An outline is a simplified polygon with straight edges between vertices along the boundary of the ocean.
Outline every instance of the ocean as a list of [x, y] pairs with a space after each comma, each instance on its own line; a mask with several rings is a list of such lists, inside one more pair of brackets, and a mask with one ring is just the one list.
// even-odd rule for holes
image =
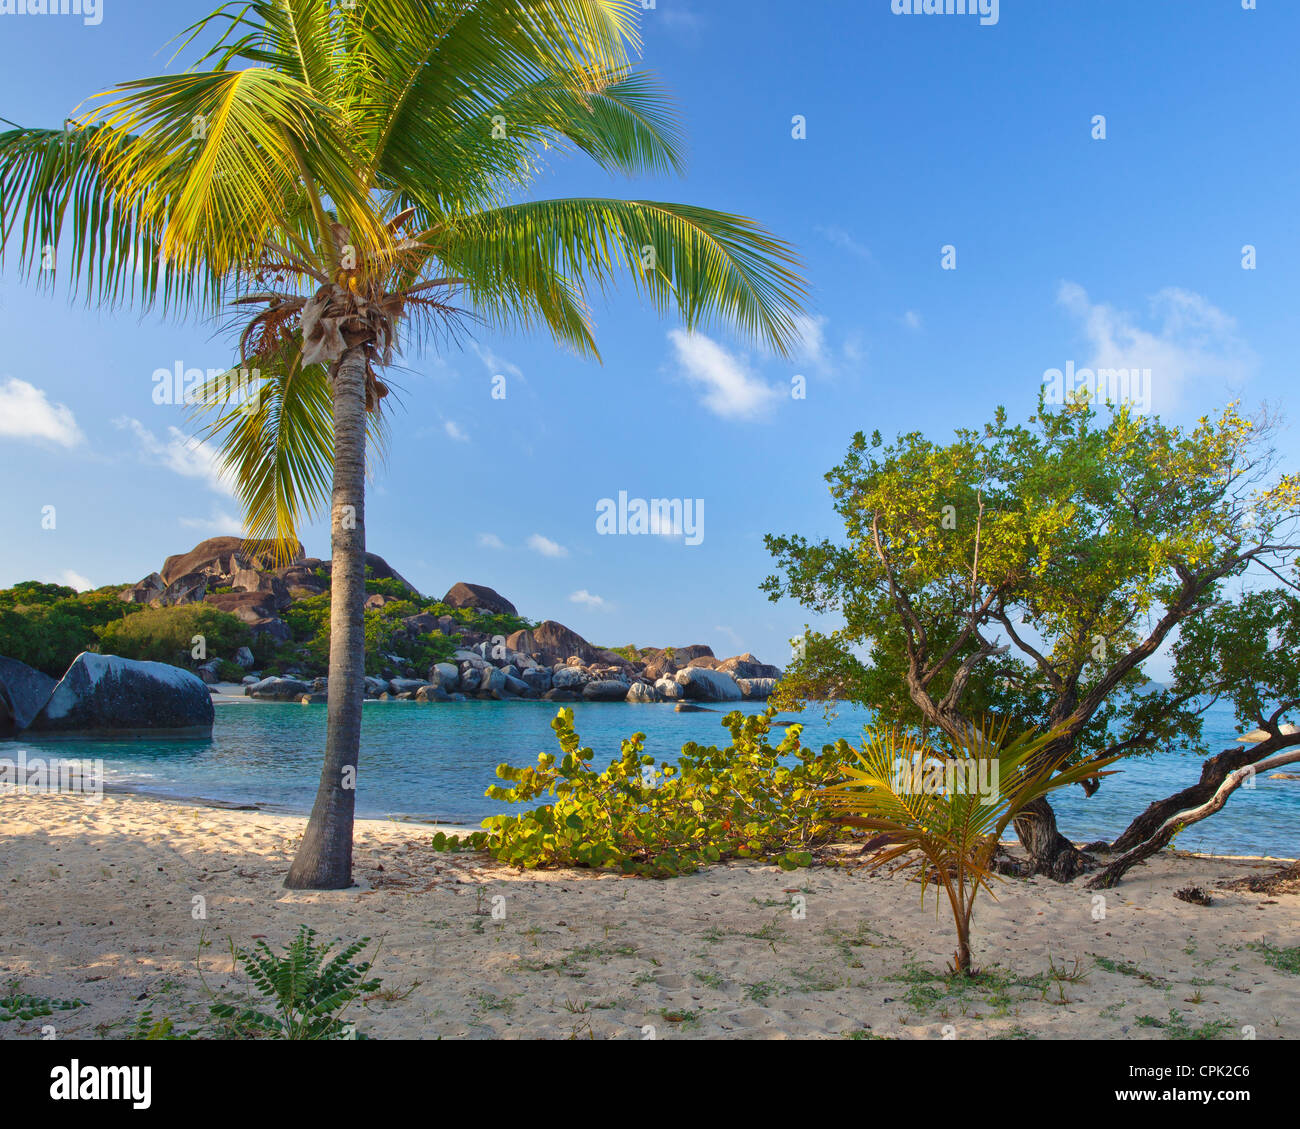
[[[407, 702], [366, 703], [357, 797], [357, 815], [469, 825], [512, 808], [484, 797], [499, 763], [534, 764], [539, 752], [559, 752], [550, 724], [558, 707], [550, 702], [476, 702], [430, 705]], [[14, 758], [20, 749], [32, 757], [102, 759], [108, 785], [149, 794], [257, 806], [276, 812], [305, 813], [310, 809], [319, 777], [326, 721], [324, 705], [218, 703], [213, 736], [206, 740], [55, 742], [20, 740], [0, 744], [0, 756]], [[1128, 759], [1091, 799], [1075, 786], [1052, 795], [1061, 831], [1076, 842], [1114, 837], [1149, 803], [1196, 782], [1201, 760], [1190, 753], [1162, 752], [1150, 757]], [[1176, 841], [1181, 848], [1225, 854], [1300, 855], [1300, 780], [1260, 779], [1254, 789], [1239, 788], [1224, 810], [1185, 831]], [[724, 745], [730, 737], [720, 724], [727, 709], [761, 713], [760, 702], [714, 707], [718, 712], [678, 713], [664, 704], [573, 703], [576, 729], [601, 767], [617, 755], [620, 741], [638, 731], [647, 734], [646, 751], [659, 759], [675, 759], [685, 741]], [[805, 744], [819, 745], [843, 736], [854, 742], [870, 714], [845, 709], [828, 725], [819, 707], [803, 714]], [[1232, 713], [1220, 708], [1207, 713], [1206, 732], [1212, 753], [1233, 745]]]

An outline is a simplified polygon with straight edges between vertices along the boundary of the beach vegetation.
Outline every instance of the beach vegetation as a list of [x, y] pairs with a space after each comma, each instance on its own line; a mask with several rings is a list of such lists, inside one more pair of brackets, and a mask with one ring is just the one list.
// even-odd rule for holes
[[[147, 607], [126, 618], [115, 620], [97, 629], [99, 651], [135, 660], [153, 661], [192, 669], [207, 659], [233, 655], [239, 648], [253, 643], [253, 634], [247, 624], [234, 615], [204, 603], [168, 607]], [[204, 640], [202, 657], [194, 657], [195, 636]]]
[[1247, 948], [1258, 951], [1269, 965], [1279, 970], [1293, 974], [1300, 975], [1300, 945], [1280, 948], [1262, 942], [1247, 945]]
[[370, 944], [368, 936], [345, 944], [342, 940], [318, 942], [316, 931], [302, 924], [282, 955], [275, 952], [262, 939], [250, 950], [232, 950], [236, 964], [242, 967], [263, 1001], [246, 1007], [224, 1002], [211, 1005], [211, 1016], [221, 1025], [240, 1034], [287, 1040], [324, 1040], [364, 1038], [343, 1017], [353, 1002], [379, 991], [382, 979], [370, 976], [372, 962], [353, 962]]
[[73, 1010], [86, 1006], [85, 1001], [78, 999], [66, 999], [38, 996], [20, 991], [21, 982], [12, 978], [6, 986], [6, 994], [0, 996], [0, 1023], [19, 1021], [28, 1021], [52, 1016], [55, 1012]]
[[816, 750], [800, 743], [801, 725], [788, 726], [777, 744], [770, 743], [772, 711], [748, 716], [732, 711], [721, 722], [732, 738], [726, 747], [685, 744], [677, 761], [659, 761], [644, 752], [645, 734], [637, 733], [622, 742], [620, 756], [603, 768], [593, 766], [593, 750], [582, 746], [570, 709], [562, 709], [552, 723], [562, 754], [541, 753], [535, 768], [500, 764], [496, 776], [505, 783], [488, 788], [488, 797], [520, 805], [548, 796], [552, 799], [520, 814], [492, 816], [483, 821], [484, 830], [462, 837], [439, 833], [432, 842], [439, 850], [482, 849], [505, 864], [527, 868], [583, 866], [657, 878], [672, 877], [729, 859], [755, 859], [791, 870], [812, 864], [816, 851], [848, 835], [833, 819], [824, 789], [841, 777], [850, 752], [843, 740]]
[[[981, 715], [993, 714], [1058, 735], [1041, 752], [1065, 770], [1093, 757], [1136, 756], [1173, 746], [1204, 754], [1203, 713], [1218, 701], [1231, 702], [1243, 727], [1267, 729], [1257, 756], [1300, 743], [1300, 731], [1287, 736], [1280, 723], [1300, 706], [1300, 594], [1291, 575], [1300, 545], [1300, 474], [1281, 472], [1273, 453], [1274, 419], [1245, 419], [1233, 404], [1185, 429], [1122, 405], [1099, 409], [1078, 397], [1055, 409], [1043, 403], [1025, 425], [1012, 425], [1000, 408], [989, 422], [940, 441], [912, 431], [888, 443], [880, 434], [855, 436], [843, 461], [825, 476], [846, 536], [815, 541], [796, 534], [767, 537], [778, 570], [763, 583], [771, 600], [794, 598], [812, 613], [841, 617], [838, 629], [805, 632], [777, 692], [777, 705], [792, 710], [810, 701], [853, 702], [872, 709], [878, 724], [961, 738]], [[1028, 857], [1020, 870], [1067, 882], [1093, 863], [1059, 832], [1049, 798], [1040, 794], [1013, 822]], [[1113, 846], [1118, 852], [1143, 842], [1181, 810], [1177, 796], [1145, 812]], [[1143, 675], [1143, 663], [1166, 642], [1175, 649], [1174, 679], [1160, 686]], [[1250, 753], [1238, 749], [1203, 783], [1209, 794]], [[1101, 781], [1085, 777], [1078, 782], [1091, 795]]]
[[139, 605], [126, 605], [118, 597], [120, 586], [103, 588], [81, 593], [68, 586], [26, 580], [0, 592], [0, 655], [18, 660], [55, 678], [61, 678], [79, 653], [99, 649], [101, 629], [121, 622], [140, 611]]
[[[824, 789], [823, 796], [846, 825], [873, 833], [867, 865], [874, 869], [895, 862], [894, 872], [914, 868], [923, 900], [931, 883], [947, 894], [958, 942], [951, 969], [960, 975], [972, 975], [970, 924], [979, 893], [993, 894], [994, 862], [1004, 832], [1027, 805], [1056, 788], [1101, 775], [1114, 758], [1087, 761], [1059, 768], [1068, 751], [1058, 744], [1059, 733], [1028, 731], [1012, 737], [1009, 720], [970, 728], [947, 739], [945, 748], [937, 748], [898, 727], [869, 729], [843, 770], [846, 779]], [[939, 780], [991, 782], [992, 788], [917, 786]], [[1044, 759], [1043, 750], [1056, 747], [1056, 754]]]

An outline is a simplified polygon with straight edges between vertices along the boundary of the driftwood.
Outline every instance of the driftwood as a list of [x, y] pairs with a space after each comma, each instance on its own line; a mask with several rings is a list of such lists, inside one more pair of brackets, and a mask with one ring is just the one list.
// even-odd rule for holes
[[1292, 751], [1249, 764], [1228, 774], [1209, 799], [1197, 806], [1180, 811], [1166, 819], [1151, 836], [1113, 860], [1098, 874], [1084, 885], [1089, 889], [1101, 889], [1113, 887], [1132, 866], [1156, 853], [1168, 844], [1182, 828], [1202, 820], [1222, 809], [1231, 795], [1247, 780], [1260, 773], [1289, 764], [1300, 762], [1300, 748]]

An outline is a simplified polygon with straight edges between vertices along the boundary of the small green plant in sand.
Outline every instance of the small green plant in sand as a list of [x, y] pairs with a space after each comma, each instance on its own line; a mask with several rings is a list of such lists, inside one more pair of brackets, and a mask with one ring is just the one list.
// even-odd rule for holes
[[194, 1033], [178, 1031], [169, 1017], [156, 1018], [151, 1008], [147, 1008], [137, 1016], [124, 1038], [134, 1041], [161, 1041], [188, 1040], [194, 1038]]
[[60, 999], [30, 995], [19, 991], [21, 985], [18, 980], [11, 980], [6, 984], [7, 994], [0, 996], [0, 1022], [25, 1021], [52, 1016], [54, 1012], [72, 1010], [85, 1006], [85, 1001], [78, 999]]
[[498, 766], [497, 776], [511, 787], [491, 786], [486, 795], [500, 801], [522, 804], [548, 794], [555, 800], [521, 814], [494, 816], [482, 821], [486, 829], [463, 838], [438, 833], [432, 841], [437, 850], [484, 849], [505, 864], [528, 868], [573, 866], [621, 870], [625, 873], [660, 878], [673, 877], [728, 858], [753, 858], [791, 869], [812, 864], [814, 850], [848, 835], [832, 818], [823, 789], [842, 776], [851, 751], [843, 740], [816, 751], [800, 744], [801, 726], [791, 725], [778, 745], [768, 742], [774, 710], [748, 716], [733, 711], [722, 720], [732, 739], [725, 749], [686, 743], [676, 763], [659, 762], [644, 752], [645, 734], [638, 733], [622, 742], [621, 755], [601, 772], [592, 767], [593, 750], [581, 746], [570, 709], [562, 709], [552, 723], [563, 754], [541, 753], [536, 767]]
[[1260, 952], [1269, 965], [1282, 971], [1294, 974], [1300, 974], [1300, 945], [1287, 948], [1278, 948], [1261, 942], [1256, 944], [1250, 944], [1245, 947]]
[[[344, 945], [342, 941], [318, 942], [316, 931], [302, 924], [282, 957], [261, 940], [252, 950], [231, 951], [237, 964], [241, 964], [250, 980], [272, 1010], [267, 1011], [225, 1003], [216, 1004], [209, 1008], [214, 1019], [241, 1034], [288, 1040], [323, 1040], [364, 1038], [342, 1019], [347, 1008], [360, 997], [377, 992], [381, 979], [368, 977], [372, 962], [352, 963], [371, 944], [368, 936]], [[329, 952], [341, 945], [332, 957]]]
[[1166, 1039], [1182, 1041], [1208, 1041], [1217, 1039], [1234, 1029], [1234, 1024], [1226, 1020], [1207, 1021], [1196, 1027], [1191, 1026], [1177, 1010], [1171, 1009], [1167, 1021], [1148, 1015], [1137, 1016], [1135, 1021], [1138, 1026], [1164, 1030]]
[[870, 844], [879, 848], [869, 862], [873, 868], [901, 859], [895, 870], [917, 867], [923, 896], [931, 881], [941, 886], [948, 896], [958, 937], [952, 970], [963, 975], [971, 975], [970, 927], [976, 899], [981, 890], [992, 892], [993, 860], [1004, 832], [1031, 802], [1060, 787], [1096, 777], [1117, 758], [1095, 759], [1060, 769], [1072, 749], [1057, 730], [1038, 735], [1033, 729], [1011, 739], [1007, 720], [948, 736], [948, 750], [940, 750], [897, 728], [868, 729], [862, 746], [852, 751], [859, 765], [845, 765], [846, 780], [825, 790], [825, 796], [840, 813], [844, 824], [878, 833]]

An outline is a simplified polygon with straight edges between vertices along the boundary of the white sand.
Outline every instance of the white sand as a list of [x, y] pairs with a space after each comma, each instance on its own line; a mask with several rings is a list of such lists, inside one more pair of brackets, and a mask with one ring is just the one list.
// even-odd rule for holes
[[[0, 884], [0, 985], [17, 976], [25, 993], [85, 999], [89, 1006], [36, 1021], [0, 1024], [0, 1038], [36, 1037], [47, 1023], [62, 1037], [119, 1035], [146, 1006], [184, 1026], [207, 1014], [196, 958], [216, 992], [245, 991], [248, 981], [231, 973], [228, 942], [245, 947], [262, 935], [278, 949], [304, 921], [328, 936], [382, 938], [376, 971], [401, 999], [373, 999], [351, 1016], [371, 1037], [838, 1037], [855, 1031], [902, 1038], [987, 1037], [1167, 1038], [1172, 1029], [1138, 1021], [1145, 1016], [1168, 1024], [1171, 1009], [1192, 1029], [1219, 1022], [1220, 1038], [1239, 1038], [1247, 1025], [1262, 1039], [1300, 1037], [1300, 976], [1271, 967], [1251, 944], [1300, 945], [1300, 894], [1271, 896], [1220, 890], [1216, 882], [1277, 869], [1278, 862], [1164, 854], [1105, 895], [1105, 920], [1093, 921], [1094, 897], [1081, 883], [1007, 882], [976, 911], [975, 962], [1012, 980], [955, 993], [925, 974], [942, 972], [954, 946], [949, 912], [902, 878], [823, 868], [787, 873], [766, 866], [731, 865], [667, 882], [568, 871], [519, 873], [478, 855], [444, 855], [430, 850], [428, 826], [379, 822], [358, 824], [356, 861], [362, 890], [323, 894], [288, 893], [280, 887], [304, 820], [255, 812], [210, 809], [130, 796], [107, 796], [97, 806], [72, 796], [0, 795], [0, 837], [5, 865]], [[1208, 909], [1174, 899], [1174, 889], [1202, 885], [1215, 899]], [[1044, 981], [1050, 963], [1086, 970], [1081, 983]], [[206, 900], [206, 922], [191, 916], [196, 895]], [[795, 895], [806, 899], [802, 921], [790, 912]], [[212, 946], [197, 955], [204, 930]]]

